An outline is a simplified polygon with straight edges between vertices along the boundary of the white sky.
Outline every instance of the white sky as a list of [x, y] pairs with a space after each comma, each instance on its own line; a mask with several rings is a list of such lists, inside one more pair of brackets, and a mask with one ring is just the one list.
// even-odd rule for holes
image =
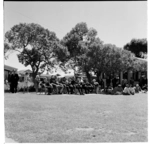
[[[62, 39], [77, 23], [82, 22], [86, 22], [89, 28], [92, 27], [98, 31], [98, 35], [100, 39], [104, 41], [104, 43], [110, 43], [114, 44], [119, 47], [123, 47], [127, 43], [133, 38], [147, 38], [147, 1], [141, 2], [106, 2], [101, 2], [4, 2], [4, 32], [8, 31], [13, 26], [22, 22], [31, 23], [37, 23], [46, 28], [50, 30], [55, 32], [58, 38]], [[5, 64], [18, 68], [19, 70], [24, 69], [31, 68], [29, 67], [25, 68], [24, 65], [20, 64], [15, 53], [10, 55], [9, 59], [5, 62]]]

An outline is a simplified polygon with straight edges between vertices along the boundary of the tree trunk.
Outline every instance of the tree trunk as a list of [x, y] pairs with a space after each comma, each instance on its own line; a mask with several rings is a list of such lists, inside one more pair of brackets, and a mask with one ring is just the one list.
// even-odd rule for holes
[[32, 73], [33, 82], [35, 85], [35, 79], [37, 74], [36, 73]]
[[101, 73], [102, 72], [97, 72], [96, 76], [97, 74], [97, 82], [101, 81], [99, 80]]
[[36, 76], [38, 73], [39, 69], [37, 67], [36, 71], [33, 66], [31, 66], [32, 70], [32, 79], [35, 86], [35, 80]]
[[85, 72], [89, 82], [91, 82], [91, 76], [87, 70], [86, 72]]

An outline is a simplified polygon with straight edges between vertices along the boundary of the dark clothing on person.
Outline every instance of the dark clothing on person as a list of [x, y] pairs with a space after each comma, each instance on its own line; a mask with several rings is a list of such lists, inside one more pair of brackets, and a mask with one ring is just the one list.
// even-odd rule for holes
[[146, 83], [147, 85], [147, 79], [145, 78], [141, 78], [139, 83], [140, 87], [143, 87]]
[[113, 88], [118, 86], [119, 82], [119, 79], [115, 78], [112, 80]]
[[18, 74], [15, 74], [14, 77], [14, 91], [16, 94], [18, 85], [19, 78]]
[[83, 95], [84, 93], [85, 88], [84, 83], [80, 82], [77, 84], [76, 83], [76, 88], [77, 88], [79, 93], [81, 94], [79, 95]]
[[66, 90], [67, 94], [70, 94], [70, 87], [69, 86], [70, 84], [66, 82], [65, 85]]
[[106, 79], [107, 88], [108, 86], [109, 88], [111, 81], [111, 79], [107, 78], [109, 79]]
[[70, 86], [69, 86], [71, 93], [71, 94], [75, 93], [76, 85], [77, 84], [75, 80], [72, 80]]
[[10, 93], [12, 88], [11, 87], [11, 74], [8, 74], [8, 80], [10, 91]]
[[130, 83], [133, 87], [134, 83], [134, 80], [132, 79], [130, 79]]
[[84, 87], [85, 85], [85, 93], [88, 94], [92, 92], [94, 87], [88, 82], [89, 83], [85, 83]]
[[104, 81], [102, 79], [99, 81], [99, 85], [102, 87], [100, 88], [104, 88]]
[[40, 89], [44, 89], [45, 87], [45, 82], [44, 81], [40, 81], [39, 85], [40, 87]]
[[74, 87], [70, 82], [69, 87], [70, 93], [73, 94], [74, 92]]
[[146, 78], [144, 80], [144, 85], [147, 85], [147, 81], [148, 82]]
[[74, 81], [73, 79], [71, 82], [72, 85], [75, 85], [76, 83], [75, 79]]
[[119, 78], [115, 78], [112, 80], [113, 88], [114, 88], [118, 86], [119, 82]]
[[11, 74], [8, 74], [8, 81], [10, 84], [11, 80]]
[[49, 82], [46, 82], [45, 85], [48, 91], [48, 94], [49, 96], [52, 92], [52, 87]]
[[127, 83], [127, 79], [123, 79], [122, 82], [122, 88], [124, 89], [125, 88]]
[[144, 85], [142, 88], [142, 90], [148, 91], [148, 89], [147, 85]]
[[15, 83], [15, 74], [12, 74], [10, 78], [10, 84], [11, 82], [10, 86], [11, 84], [10, 88], [11, 86], [11, 92], [14, 93]]

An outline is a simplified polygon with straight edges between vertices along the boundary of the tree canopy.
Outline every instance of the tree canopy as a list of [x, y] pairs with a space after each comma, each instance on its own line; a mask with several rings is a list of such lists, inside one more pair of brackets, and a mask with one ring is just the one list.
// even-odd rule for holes
[[88, 30], [86, 23], [81, 22], [83, 23], [79, 23], [68, 33], [67, 33], [61, 41], [61, 44], [65, 47], [67, 48], [68, 54], [68, 55], [64, 56], [66, 55], [60, 55], [59, 60], [61, 60], [65, 58], [65, 64], [66, 64], [71, 68], [75, 70], [77, 70], [74, 68], [76, 68], [78, 61], [78, 57], [83, 53], [81, 45], [79, 44], [82, 40], [83, 42], [84, 37], [87, 34]]
[[119, 48], [112, 44], [104, 44], [102, 40], [98, 37], [96, 29], [92, 28], [88, 28], [86, 23], [82, 22], [77, 24], [76, 24], [74, 28], [69, 32], [65, 35], [61, 41], [57, 38], [55, 33], [48, 30], [37, 24], [32, 23], [30, 24], [23, 23], [13, 26], [10, 30], [5, 33], [4, 52], [6, 60], [8, 57], [7, 53], [9, 52], [18, 51], [18, 56], [19, 62], [27, 66], [31, 66], [33, 73], [34, 78], [38, 73], [43, 73], [45, 70], [50, 71], [56, 66], [56, 64], [60, 66], [65, 72], [70, 68], [77, 72], [84, 72], [90, 81], [91, 73], [92, 71], [97, 77], [99, 80], [99, 76], [103, 73], [110, 75], [113, 73], [118, 73], [121, 71], [126, 71], [131, 69], [134, 70], [138, 70], [142, 71], [147, 69], [147, 62], [142, 62], [136, 59], [135, 56], [142, 57], [141, 53], [147, 53], [147, 39], [134, 39], [129, 43], [125, 45], [123, 49]]
[[[105, 74], [110, 75], [113, 73], [118, 73], [121, 71], [126, 71], [131, 69], [135, 69], [134, 65], [135, 63], [135, 54], [130, 51], [126, 47], [125, 49], [119, 48], [112, 44], [103, 44], [103, 40], [102, 42], [97, 36], [97, 31], [93, 28], [88, 28], [86, 23], [81, 22], [83, 23], [79, 23], [68, 33], [66, 35], [61, 41], [61, 44], [65, 47], [66, 51], [66, 54], [68, 51], [68, 55], [65, 55], [65, 53], [61, 52], [62, 55], [59, 56], [59, 60], [63, 62], [75, 70], [75, 67], [77, 67], [79, 72], [80, 71], [85, 72], [88, 78], [90, 79], [90, 72], [94, 72], [96, 75], [98, 79], [100, 75], [102, 73], [107, 73]], [[146, 42], [147, 41], [143, 40], [137, 42], [141, 43], [142, 43], [143, 46]], [[61, 59], [65, 59], [65, 61], [63, 60]]]
[[28, 24], [24, 23], [22, 23], [12, 27], [11, 30], [7, 31], [5, 34], [5, 44], [4, 51], [16, 51], [18, 52], [18, 56], [19, 62], [25, 65], [26, 66], [30, 65], [32, 69], [33, 73], [33, 77], [35, 77], [38, 73], [42, 73], [46, 70], [50, 70], [54, 67], [56, 62], [55, 59], [56, 56], [54, 52], [54, 49], [58, 49], [60, 45], [59, 44], [59, 39], [57, 38], [55, 33], [48, 30], [37, 24], [32, 23]]
[[124, 46], [124, 49], [128, 50], [135, 54], [136, 57], [144, 58], [145, 54], [147, 54], [147, 40], [145, 39], [132, 39], [131, 41]]

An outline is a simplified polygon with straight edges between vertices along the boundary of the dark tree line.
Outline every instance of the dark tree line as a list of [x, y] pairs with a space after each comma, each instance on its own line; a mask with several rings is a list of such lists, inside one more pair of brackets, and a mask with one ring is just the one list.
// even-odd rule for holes
[[131, 41], [124, 46], [124, 49], [128, 50], [135, 54], [135, 56], [140, 58], [144, 58], [147, 53], [147, 39], [132, 39]]

